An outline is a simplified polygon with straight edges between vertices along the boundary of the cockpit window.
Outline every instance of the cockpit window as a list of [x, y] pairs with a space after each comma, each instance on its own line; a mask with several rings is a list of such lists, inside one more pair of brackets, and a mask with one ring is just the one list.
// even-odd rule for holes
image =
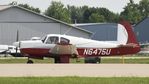
[[46, 42], [46, 44], [54, 44], [58, 43], [59, 39], [58, 37], [52, 36], [53, 37], [49, 37]]
[[70, 40], [69, 40], [65, 38], [61, 37], [60, 39], [60, 43], [65, 44], [69, 44]]

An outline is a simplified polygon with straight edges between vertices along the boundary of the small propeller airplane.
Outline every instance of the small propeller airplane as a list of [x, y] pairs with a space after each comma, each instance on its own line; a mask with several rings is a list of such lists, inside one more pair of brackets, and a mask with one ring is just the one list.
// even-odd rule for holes
[[[134, 54], [140, 51], [140, 46], [136, 39], [135, 35], [133, 31], [130, 23], [124, 20], [120, 22], [117, 27], [118, 27], [117, 41], [100, 41], [94, 40], [78, 37], [73, 36], [56, 34], [52, 34], [46, 35], [43, 39], [39, 40], [32, 40], [15, 42], [14, 45], [20, 48], [22, 55], [26, 56], [29, 58], [36, 58], [43, 59], [43, 57], [50, 57], [55, 58], [55, 61], [57, 61], [57, 56], [52, 56], [51, 50], [58, 44], [71, 44], [75, 46], [77, 51], [77, 55], [80, 57], [95, 57], [106, 56], [125, 55], [130, 54]], [[58, 59], [68, 60], [70, 56], [67, 59], [63, 58], [63, 56], [59, 56]], [[28, 60], [28, 63], [34, 63], [30, 60]]]
[[[19, 49], [16, 53], [16, 46], [10, 45], [0, 45], [0, 54], [4, 54], [6, 57], [8, 53], [9, 54], [15, 57], [16, 56], [18, 57], [21, 56]], [[16, 54], [17, 54], [18, 55], [16, 55]]]

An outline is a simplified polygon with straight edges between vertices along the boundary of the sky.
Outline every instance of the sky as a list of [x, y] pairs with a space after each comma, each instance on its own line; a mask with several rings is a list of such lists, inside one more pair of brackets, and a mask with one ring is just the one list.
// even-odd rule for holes
[[[61, 1], [65, 6], [69, 5], [82, 6], [86, 5], [90, 7], [104, 7], [115, 13], [120, 13], [127, 4], [128, 2], [129, 4], [129, 0], [0, 0], [0, 5], [6, 5], [12, 2], [13, 1], [17, 1], [18, 4], [26, 4], [26, 3], [34, 7], [38, 8], [43, 12], [47, 9], [51, 2], [52, 1]], [[139, 3], [140, 0], [134, 0], [135, 3]]]

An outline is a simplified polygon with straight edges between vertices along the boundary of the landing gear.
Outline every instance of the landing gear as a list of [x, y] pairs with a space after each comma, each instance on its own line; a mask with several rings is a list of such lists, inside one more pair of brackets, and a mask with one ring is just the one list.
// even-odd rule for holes
[[60, 63], [60, 57], [54, 57], [54, 62], [56, 63]]
[[28, 58], [27, 64], [33, 64], [34, 62]]
[[101, 58], [99, 57], [86, 57], [85, 59], [85, 63], [101, 63]]

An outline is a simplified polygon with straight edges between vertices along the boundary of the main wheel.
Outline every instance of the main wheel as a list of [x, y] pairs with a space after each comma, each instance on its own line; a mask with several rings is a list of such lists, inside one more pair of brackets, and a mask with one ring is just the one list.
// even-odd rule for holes
[[35, 63], [31, 60], [28, 60], [27, 63], [28, 64], [32, 64]]
[[99, 57], [86, 57], [85, 59], [85, 63], [101, 63], [101, 58]]
[[55, 57], [54, 60], [55, 63], [60, 63], [60, 57]]

